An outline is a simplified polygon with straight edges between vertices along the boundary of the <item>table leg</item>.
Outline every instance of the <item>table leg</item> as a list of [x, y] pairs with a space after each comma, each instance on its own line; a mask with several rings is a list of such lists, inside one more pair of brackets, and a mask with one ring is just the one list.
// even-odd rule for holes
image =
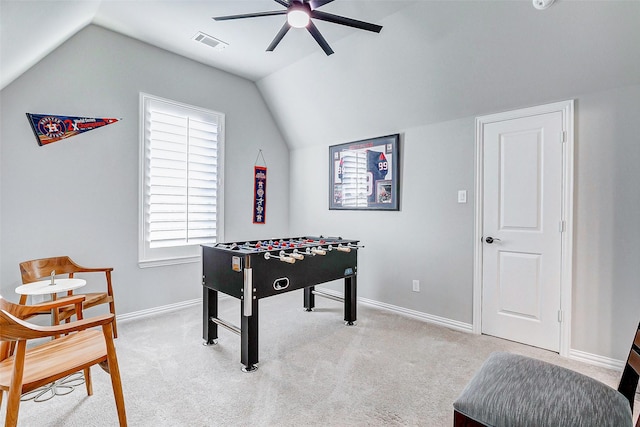
[[354, 325], [356, 321], [357, 317], [357, 282], [356, 275], [345, 277], [344, 290], [344, 319], [347, 325]]
[[312, 311], [315, 306], [315, 296], [313, 292], [315, 288], [314, 286], [309, 286], [311, 287], [304, 288], [304, 307], [308, 312]]
[[212, 317], [217, 319], [218, 315], [218, 292], [207, 287], [203, 287], [203, 333], [204, 345], [216, 344], [218, 336], [218, 325], [211, 320]]
[[244, 303], [241, 303], [241, 363], [245, 366], [241, 369], [245, 372], [251, 372], [257, 370], [258, 356], [258, 298], [252, 299], [251, 316], [245, 316], [244, 314], [245, 310]]

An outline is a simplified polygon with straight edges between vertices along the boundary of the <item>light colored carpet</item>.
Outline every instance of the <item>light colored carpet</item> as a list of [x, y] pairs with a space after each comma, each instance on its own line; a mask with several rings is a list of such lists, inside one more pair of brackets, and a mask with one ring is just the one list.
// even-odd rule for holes
[[[309, 314], [302, 309], [302, 291], [296, 291], [260, 301], [259, 370], [248, 374], [241, 371], [239, 337], [220, 327], [218, 346], [202, 346], [202, 311], [200, 305], [143, 318], [120, 322], [116, 343], [122, 376], [129, 426], [452, 426], [452, 402], [491, 351], [507, 351], [529, 355], [579, 371], [615, 387], [621, 373], [565, 359], [553, 353], [494, 338], [456, 331], [360, 304], [357, 327], [344, 327], [342, 303], [316, 297], [317, 310]], [[95, 366], [92, 370], [94, 396], [88, 397], [82, 385], [72, 393], [43, 403], [25, 402], [21, 404], [19, 426], [117, 426], [117, 417], [109, 377]], [[225, 298], [220, 301], [220, 316], [239, 325], [240, 307], [237, 299]], [[0, 415], [4, 421], [6, 397]]]

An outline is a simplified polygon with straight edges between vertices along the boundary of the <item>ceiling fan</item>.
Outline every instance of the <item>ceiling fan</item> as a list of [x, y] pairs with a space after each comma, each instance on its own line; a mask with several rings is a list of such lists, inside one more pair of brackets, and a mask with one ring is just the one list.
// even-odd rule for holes
[[306, 28], [328, 56], [334, 53], [325, 39], [311, 20], [312, 18], [368, 31], [380, 33], [382, 26], [324, 12], [316, 9], [335, 0], [273, 0], [277, 3], [285, 7], [285, 10], [270, 11], [227, 16], [213, 17], [214, 20], [218, 21], [279, 15], [287, 15], [287, 20], [266, 50], [267, 51], [273, 51], [287, 33], [291, 27], [298, 28]]

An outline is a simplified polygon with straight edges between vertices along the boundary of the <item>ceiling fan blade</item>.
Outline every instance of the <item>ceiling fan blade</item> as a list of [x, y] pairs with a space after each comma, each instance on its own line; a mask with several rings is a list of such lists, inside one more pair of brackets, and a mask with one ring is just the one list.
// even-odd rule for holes
[[316, 9], [326, 4], [333, 2], [335, 0], [310, 0], [309, 3], [312, 9]]
[[310, 21], [307, 29], [316, 41], [319, 44], [326, 54], [328, 56], [334, 53], [334, 52], [321, 34], [316, 26]]
[[281, 11], [275, 11], [261, 12], [245, 14], [225, 16], [213, 17], [214, 20], [218, 21], [238, 19], [258, 17], [268, 16], [281, 15], [285, 15], [287, 12], [287, 10], [283, 10]]
[[273, 0], [276, 2], [282, 5], [283, 6], [288, 8], [290, 5], [290, 3], [286, 0]]
[[282, 26], [280, 30], [266, 50], [267, 51], [273, 51], [277, 46], [286, 34], [290, 28], [290, 26], [286, 20], [283, 26]]
[[382, 30], [382, 26], [365, 22], [324, 12], [316, 10], [311, 10], [311, 17], [321, 20], [337, 24], [345, 25], [359, 29], [370, 31], [378, 33]]

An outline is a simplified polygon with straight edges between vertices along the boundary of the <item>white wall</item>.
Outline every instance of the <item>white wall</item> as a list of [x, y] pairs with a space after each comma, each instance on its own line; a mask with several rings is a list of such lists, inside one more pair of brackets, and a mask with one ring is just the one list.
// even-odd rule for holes
[[[88, 26], [0, 92], [2, 129], [0, 135], [1, 255], [1, 293], [9, 299], [17, 300], [13, 289], [20, 284], [19, 261], [66, 254], [85, 266], [112, 266], [117, 310], [121, 314], [193, 299], [201, 297], [201, 267], [199, 263], [141, 269], [137, 265], [138, 212], [138, 107], [139, 91], [226, 113], [225, 204], [225, 238], [231, 240], [280, 236], [288, 233], [289, 177], [288, 150], [254, 83], [197, 63], [95, 26]], [[38, 146], [25, 116], [25, 112], [100, 117], [122, 117], [120, 122], [42, 147]], [[252, 225], [253, 166], [259, 149], [263, 150], [269, 169], [267, 225]]]

